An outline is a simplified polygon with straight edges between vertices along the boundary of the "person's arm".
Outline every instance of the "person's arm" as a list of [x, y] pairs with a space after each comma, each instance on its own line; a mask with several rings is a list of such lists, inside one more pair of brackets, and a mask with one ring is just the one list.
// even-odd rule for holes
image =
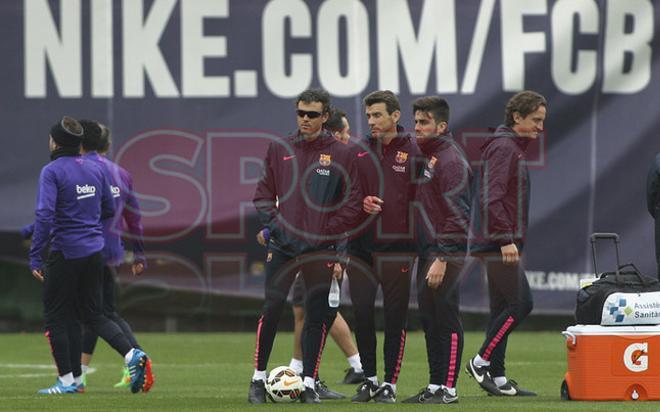
[[411, 158], [410, 163], [410, 178], [409, 193], [408, 197], [411, 202], [415, 200], [418, 187], [421, 182], [426, 165], [428, 162], [426, 158], [422, 154], [416, 144], [413, 146], [413, 150], [410, 154]]
[[30, 266], [33, 275], [40, 280], [43, 280], [43, 273], [42, 269], [43, 263], [42, 254], [47, 246], [54, 220], [57, 201], [57, 186], [56, 177], [50, 169], [44, 168], [39, 179], [39, 184], [35, 214], [35, 220], [33, 232], [33, 238], [29, 252]]
[[[503, 203], [508, 196], [520, 196], [520, 193], [510, 193], [509, 183], [512, 177], [516, 177], [518, 173], [519, 159], [515, 156], [515, 152], [504, 147], [496, 147], [483, 167], [487, 168], [488, 177], [487, 186], [487, 192], [482, 194], [487, 212], [488, 222], [488, 238], [500, 247], [503, 262], [507, 264], [516, 264], [519, 260], [519, 252], [514, 240], [514, 221], [523, 210], [517, 210], [516, 216], [510, 216]], [[518, 185], [515, 190], [523, 190]]]
[[656, 219], [656, 212], [660, 207], [660, 175], [659, 177], [660, 170], [659, 166], [660, 160], [660, 154], [654, 160], [648, 173], [646, 189], [647, 199], [647, 208], [652, 217]]
[[33, 234], [34, 230], [34, 222], [23, 227], [20, 232], [23, 239], [27, 240], [31, 238]]
[[348, 192], [347, 200], [345, 204], [340, 207], [335, 215], [328, 222], [326, 234], [330, 236], [353, 231], [358, 226], [365, 216], [363, 212], [363, 201], [365, 198], [362, 188], [362, 184], [359, 177], [357, 162], [349, 160], [348, 164], [344, 166], [348, 168], [348, 181], [345, 182], [344, 189], [344, 193]]
[[134, 275], [138, 275], [142, 273], [147, 266], [146, 258], [144, 254], [143, 227], [141, 220], [141, 213], [138, 201], [134, 193], [133, 186], [132, 177], [126, 172], [124, 176], [124, 180], [127, 190], [125, 201], [125, 205], [122, 211], [122, 217], [124, 221], [131, 240], [134, 259], [132, 266], [132, 271]]
[[[439, 168], [435, 175], [438, 179], [443, 199], [441, 200], [444, 211], [444, 220], [439, 227], [439, 233], [436, 234], [437, 238], [436, 244], [441, 252], [446, 253], [451, 253], [456, 251], [447, 249], [447, 245], [462, 243], [467, 244], [467, 239], [469, 228], [469, 219], [471, 200], [470, 173], [469, 166], [465, 160], [459, 157], [455, 157], [445, 164], [439, 164], [435, 167]], [[452, 234], [453, 238], [443, 234]]]
[[267, 227], [272, 235], [276, 234], [277, 230], [277, 217], [279, 213], [277, 206], [277, 191], [273, 166], [274, 155], [275, 148], [272, 142], [268, 148], [263, 167], [262, 175], [259, 181], [253, 198], [253, 202], [258, 214], [259, 219], [263, 226]]
[[510, 216], [505, 207], [505, 201], [508, 196], [518, 196], [509, 192], [509, 183], [513, 175], [517, 174], [517, 159], [512, 150], [501, 146], [493, 149], [488, 156], [484, 165], [485, 170], [484, 179], [480, 195], [482, 196], [484, 211], [479, 211], [488, 217], [488, 224], [487, 228], [488, 234], [487, 238], [500, 246], [504, 246], [514, 243], [513, 237], [514, 231], [514, 222], [515, 216]]
[[114, 201], [111, 189], [111, 184], [109, 180], [104, 173], [100, 173], [101, 177], [101, 220], [112, 218], [115, 214], [115, 208]]

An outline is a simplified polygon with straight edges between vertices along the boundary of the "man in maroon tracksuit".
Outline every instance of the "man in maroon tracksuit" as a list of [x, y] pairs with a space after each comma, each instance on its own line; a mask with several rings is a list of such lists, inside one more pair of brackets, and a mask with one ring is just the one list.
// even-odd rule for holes
[[270, 233], [266, 263], [265, 300], [261, 318], [258, 323], [255, 356], [255, 368], [247, 400], [252, 403], [263, 403], [266, 399], [264, 384], [267, 364], [272, 348], [279, 320], [291, 285], [298, 271], [302, 274], [306, 286], [305, 321], [302, 334], [303, 350], [303, 375], [306, 389], [300, 397], [303, 402], [319, 402], [318, 394], [315, 390], [315, 381], [326, 337], [337, 312], [328, 306], [328, 296], [336, 255], [334, 246], [355, 223], [360, 214], [361, 196], [357, 183], [357, 168], [350, 148], [335, 139], [322, 125], [328, 118], [330, 98], [327, 92], [320, 90], [307, 90], [299, 95], [296, 101], [296, 112], [298, 129], [294, 135], [280, 141], [274, 141], [269, 145], [264, 164], [264, 174], [257, 186], [254, 202], [262, 224]]
[[507, 103], [505, 114], [505, 124], [497, 128], [494, 134], [482, 146], [482, 164], [479, 182], [479, 208], [475, 218], [475, 239], [471, 241], [470, 252], [482, 258], [487, 272], [490, 301], [490, 319], [483, 344], [477, 355], [470, 359], [465, 368], [487, 393], [497, 396], [535, 396], [535, 393], [520, 388], [515, 381], [506, 379], [504, 362], [508, 335], [514, 330], [531, 311], [533, 306], [532, 297], [521, 259], [527, 230], [530, 195], [530, 180], [526, 160], [526, 149], [532, 139], [536, 139], [543, 130], [547, 104], [544, 96], [532, 91], [523, 91], [513, 96]]
[[463, 330], [459, 313], [459, 281], [467, 249], [470, 220], [472, 172], [462, 149], [457, 145], [448, 129], [450, 108], [446, 100], [436, 96], [419, 98], [413, 104], [417, 143], [425, 158], [426, 164], [416, 195], [417, 202], [420, 207], [420, 215], [417, 220], [419, 255], [417, 275], [417, 287], [419, 310], [425, 334], [429, 372], [429, 385], [414, 396], [403, 401], [407, 403], [436, 403], [445, 404], [457, 402], [456, 384], [459, 372], [463, 343]]
[[[363, 212], [379, 216], [369, 221], [365, 231], [358, 237], [349, 240], [348, 247], [350, 261], [347, 273], [349, 277], [351, 296], [355, 317], [355, 333], [362, 364], [366, 379], [351, 400], [355, 402], [367, 402], [371, 400], [389, 403], [395, 402], [396, 387], [404, 352], [411, 269], [414, 257], [411, 211], [417, 173], [414, 160], [418, 154], [418, 149], [413, 139], [404, 133], [397, 123], [400, 117], [400, 105], [395, 95], [389, 91], [375, 91], [364, 98], [366, 115], [371, 132], [364, 146], [357, 151], [356, 156], [363, 194]], [[385, 320], [385, 338], [384, 347], [385, 373], [383, 385], [379, 387], [376, 370], [376, 342], [374, 302], [379, 284], [382, 288]]]

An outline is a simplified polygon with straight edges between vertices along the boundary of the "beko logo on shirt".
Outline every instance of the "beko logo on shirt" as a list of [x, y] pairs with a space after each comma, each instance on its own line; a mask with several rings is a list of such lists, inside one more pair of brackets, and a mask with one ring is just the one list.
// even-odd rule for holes
[[76, 191], [79, 196], [77, 196], [77, 199], [81, 199], [90, 197], [95, 196], [96, 189], [95, 186], [86, 184], [87, 185], [82, 186], [76, 185]]
[[121, 196], [121, 191], [119, 187], [111, 185], [111, 190], [113, 198], [116, 198]]

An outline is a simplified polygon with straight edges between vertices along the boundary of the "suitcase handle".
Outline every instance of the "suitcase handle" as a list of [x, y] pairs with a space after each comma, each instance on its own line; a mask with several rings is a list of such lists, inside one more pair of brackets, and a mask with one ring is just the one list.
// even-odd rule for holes
[[610, 239], [614, 241], [616, 254], [616, 262], [617, 260], [616, 270], [617, 280], [619, 275], [619, 268], [621, 267], [619, 253], [619, 247], [620, 239], [618, 234], [614, 233], [593, 233], [590, 237], [591, 244], [592, 248], [592, 255], [594, 266], [594, 272], [597, 278], [598, 276], [597, 266], [596, 251], [596, 241], [600, 239]]
[[629, 263], [624, 265], [620, 266], [619, 270], [621, 270], [627, 268], [632, 268], [634, 273], [636, 274], [639, 279], [642, 285], [647, 286], [649, 286], [648, 285], [641, 273], [633, 263]]

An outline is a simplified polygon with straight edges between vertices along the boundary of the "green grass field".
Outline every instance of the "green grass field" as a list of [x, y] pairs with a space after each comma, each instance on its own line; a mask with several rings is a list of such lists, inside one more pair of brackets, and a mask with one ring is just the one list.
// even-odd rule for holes
[[[213, 334], [138, 334], [141, 342], [153, 359], [157, 382], [150, 393], [133, 395], [127, 390], [113, 389], [112, 385], [121, 376], [121, 358], [100, 341], [92, 366], [97, 370], [88, 377], [88, 390], [86, 394], [61, 396], [37, 396], [35, 390], [52, 385], [55, 375], [46, 338], [39, 334], [0, 334], [0, 409], [7, 410], [160, 410], [274, 410], [310, 408], [314, 405], [291, 404], [248, 405], [246, 401], [247, 388], [252, 372], [254, 335], [245, 333], [217, 333]], [[526, 387], [538, 391], [538, 398], [494, 398], [486, 396], [474, 382], [461, 373], [458, 388], [460, 399], [459, 405], [437, 405], [438, 408], [451, 408], [463, 411], [483, 411], [614, 410], [659, 410], [660, 405], [652, 402], [642, 403], [568, 402], [559, 400], [559, 389], [566, 367], [564, 342], [559, 333], [520, 333], [513, 334], [509, 342], [508, 374]], [[423, 336], [418, 332], [410, 333], [398, 387], [399, 401], [415, 393], [428, 382]], [[347, 365], [345, 359], [334, 343], [329, 340], [323, 360], [320, 374], [331, 388], [347, 395], [353, 395], [354, 386], [338, 384]], [[325, 410], [362, 410], [429, 409], [423, 405], [352, 404], [345, 401], [325, 401], [321, 406]], [[283, 333], [278, 336], [270, 363], [271, 367], [289, 363], [291, 340], [291, 333]], [[467, 333], [465, 355], [473, 354], [481, 342], [482, 333]]]

